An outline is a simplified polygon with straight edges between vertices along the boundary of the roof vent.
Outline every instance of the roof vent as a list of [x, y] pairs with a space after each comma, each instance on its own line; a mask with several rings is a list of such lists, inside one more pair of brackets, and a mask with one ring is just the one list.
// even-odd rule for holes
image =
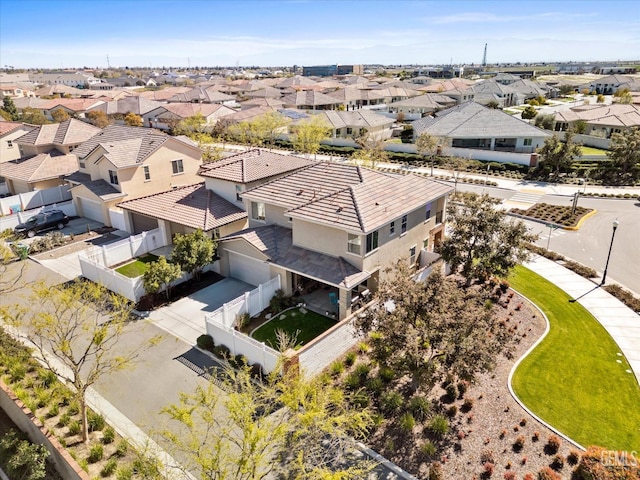
[[375, 202], [375, 206], [379, 206], [380, 205], [379, 202]]
[[339, 206], [336, 211], [336, 213], [338, 213], [342, 211], [342, 207], [340, 206]]
[[305, 191], [302, 189], [300, 189], [297, 193], [298, 197], [299, 196]]

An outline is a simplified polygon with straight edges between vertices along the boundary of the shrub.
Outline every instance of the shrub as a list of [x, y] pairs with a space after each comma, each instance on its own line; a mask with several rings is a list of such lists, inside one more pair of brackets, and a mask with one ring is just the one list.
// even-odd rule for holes
[[362, 378], [355, 372], [351, 372], [345, 378], [343, 383], [344, 387], [348, 390], [355, 390], [362, 386]]
[[543, 467], [538, 473], [538, 480], [561, 480], [561, 477], [549, 467]]
[[532, 436], [532, 441], [535, 442], [539, 441], [540, 435], [540, 433], [538, 431], [534, 431], [533, 435]]
[[49, 388], [53, 386], [58, 380], [57, 376], [53, 371], [46, 369], [38, 369], [38, 377], [41, 381], [44, 388]]
[[283, 290], [279, 289], [274, 292], [274, 296], [270, 299], [269, 306], [272, 314], [276, 315], [278, 314], [290, 306], [290, 299], [287, 299]]
[[419, 448], [421, 453], [426, 456], [430, 457], [436, 454], [436, 449], [435, 445], [429, 440], [426, 440], [425, 442], [421, 444]]
[[353, 405], [361, 409], [368, 407], [370, 403], [370, 399], [368, 395], [363, 391], [359, 391], [353, 396], [352, 401]]
[[550, 466], [553, 470], [558, 471], [562, 470], [564, 466], [564, 459], [561, 455], [557, 454], [556, 454], [553, 459]]
[[49, 417], [49, 418], [57, 416], [59, 413], [59, 405], [56, 403], [54, 403], [49, 409], [48, 414], [47, 412], [47, 417]]
[[90, 452], [88, 458], [89, 463], [95, 463], [103, 459], [104, 451], [102, 444], [96, 444], [92, 446], [91, 445]]
[[264, 377], [265, 373], [263, 368], [261, 364], [256, 362], [251, 365], [250, 369], [250, 373], [251, 377], [257, 379], [261, 379]]
[[564, 266], [569, 269], [582, 276], [588, 279], [594, 278], [598, 276], [596, 271], [593, 269], [571, 260], [565, 260]]
[[517, 437], [513, 444], [513, 450], [517, 452], [521, 451], [523, 448], [525, 444], [525, 439], [523, 435]]
[[62, 427], [67, 426], [69, 423], [71, 419], [70, 415], [67, 413], [63, 413], [58, 420], [58, 425]]
[[446, 414], [451, 418], [455, 417], [457, 415], [458, 411], [458, 407], [456, 405], [452, 405], [448, 408], [447, 409]]
[[380, 399], [381, 409], [387, 413], [394, 413], [398, 411], [402, 408], [404, 401], [403, 396], [398, 392], [394, 391], [384, 392]]
[[441, 464], [438, 462], [434, 462], [431, 466], [429, 470], [429, 475], [428, 480], [441, 480], [445, 477], [443, 477], [442, 468]]
[[220, 344], [222, 345], [218, 345], [214, 346], [213, 351], [214, 355], [215, 355], [219, 358], [224, 359], [228, 359], [230, 355], [230, 350], [227, 346]]
[[381, 380], [385, 383], [389, 383], [390, 382], [395, 378], [395, 374], [393, 370], [391, 368], [387, 367], [381, 367], [379, 370], [378, 375]]
[[361, 354], [365, 354], [369, 352], [370, 350], [370, 349], [369, 345], [365, 342], [360, 342], [358, 346], [358, 352]]
[[435, 415], [431, 420], [428, 426], [428, 428], [432, 433], [438, 437], [444, 437], [448, 433], [449, 429], [449, 422], [445, 416], [441, 415]]
[[107, 477], [112, 475], [116, 471], [117, 467], [117, 460], [114, 458], [110, 458], [108, 461], [100, 471], [100, 475], [103, 477]]
[[79, 421], [75, 420], [71, 420], [68, 426], [70, 435], [77, 435], [80, 433], [81, 429], [81, 425]]
[[472, 409], [474, 404], [474, 400], [472, 398], [466, 397], [461, 408], [462, 413], [467, 413]]
[[486, 479], [487, 478], [492, 476], [494, 472], [495, 466], [493, 463], [488, 462], [483, 465], [483, 470], [484, 470], [483, 475]]
[[505, 472], [504, 476], [504, 480], [516, 480], [516, 474], [513, 472]]
[[353, 365], [354, 364], [357, 357], [357, 354], [354, 352], [348, 352], [345, 357], [345, 365], [349, 367]]
[[571, 465], [577, 465], [580, 460], [581, 453], [577, 450], [575, 449], [571, 449], [567, 457], [567, 462]]
[[548, 439], [545, 448], [545, 452], [548, 454], [553, 454], [557, 453], [560, 447], [561, 443], [561, 441], [559, 437], [555, 435], [551, 435]]
[[367, 380], [366, 386], [367, 390], [368, 390], [375, 394], [379, 394], [384, 388], [384, 384], [380, 378], [378, 377], [374, 377], [376, 378], [371, 378]]
[[336, 360], [331, 364], [330, 369], [331, 374], [336, 377], [340, 375], [344, 372], [345, 367], [343, 362], [342, 361]]
[[463, 399], [464, 395], [468, 390], [469, 384], [469, 382], [465, 380], [461, 380], [458, 384], [457, 388], [458, 392], [458, 399]]
[[[575, 470], [575, 477], [581, 480], [590, 480], [594, 479], [601, 480], [635, 480], [640, 478], [640, 465], [630, 457], [626, 457], [630, 460], [626, 462], [606, 462], [612, 452], [599, 447], [592, 447], [588, 448], [586, 452], [582, 453], [579, 463]], [[638, 458], [637, 453], [634, 458]], [[608, 465], [603, 465], [604, 461]]]
[[130, 466], [126, 466], [118, 469], [116, 473], [116, 479], [119, 480], [131, 480], [133, 476], [133, 470]]
[[371, 369], [370, 365], [366, 363], [358, 363], [353, 371], [358, 375], [363, 379], [366, 379]]
[[107, 426], [103, 431], [102, 443], [107, 444], [109, 444], [113, 442], [115, 438], [115, 431], [111, 426]]
[[603, 287], [606, 291], [615, 297], [627, 306], [636, 312], [640, 312], [640, 299], [636, 298], [632, 293], [615, 284], [607, 285]]
[[91, 432], [94, 431], [101, 431], [105, 426], [105, 422], [104, 418], [100, 415], [90, 410], [87, 415], [88, 430]]
[[414, 396], [409, 400], [408, 407], [409, 411], [413, 414], [414, 418], [419, 420], [423, 420], [427, 417], [431, 410], [431, 403], [427, 398], [419, 396]]
[[483, 450], [481, 453], [480, 457], [480, 461], [482, 464], [487, 463], [495, 463], [495, 459], [494, 454], [492, 450]]
[[197, 346], [202, 349], [205, 350], [212, 352], [214, 348], [215, 344], [213, 339], [211, 335], [205, 334], [201, 335], [197, 338]]
[[67, 412], [70, 416], [77, 415], [79, 412], [79, 405], [77, 401], [73, 401], [75, 402], [70, 403], [68, 407]]
[[452, 402], [457, 398], [457, 388], [455, 384], [451, 383], [450, 384], [446, 386], [446, 391], [447, 401]]
[[126, 439], [122, 439], [117, 445], [115, 455], [119, 457], [123, 457], [126, 456], [129, 447], [128, 443]]

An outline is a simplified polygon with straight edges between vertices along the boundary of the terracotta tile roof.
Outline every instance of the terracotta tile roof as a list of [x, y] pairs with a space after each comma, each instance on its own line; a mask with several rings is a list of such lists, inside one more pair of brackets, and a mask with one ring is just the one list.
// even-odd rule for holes
[[269, 106], [258, 106], [239, 111], [225, 117], [225, 120], [232, 122], [240, 122], [254, 119], [264, 114], [274, 112], [278, 112], [276, 108]]
[[341, 257], [334, 257], [292, 245], [292, 230], [274, 224], [260, 227], [248, 229], [223, 237], [220, 243], [227, 244], [242, 239], [248, 242], [267, 257], [270, 263], [305, 276], [316, 279], [335, 286], [345, 288], [352, 288], [369, 278], [371, 274], [357, 268]]
[[[157, 130], [141, 127], [133, 127], [117, 125], [110, 125], [94, 136], [77, 147], [73, 152], [80, 158], [84, 158], [96, 148], [101, 146], [116, 158], [120, 159], [123, 165], [132, 165], [136, 163], [140, 163], [170, 139], [171, 137]], [[137, 148], [127, 152], [122, 151], [125, 148]]]
[[285, 106], [310, 106], [333, 105], [339, 105], [341, 101], [331, 96], [312, 90], [300, 91], [283, 97], [282, 100]]
[[205, 117], [206, 117], [220, 110], [225, 111], [231, 114], [235, 113], [233, 110], [220, 104], [206, 103], [169, 103], [161, 106], [163, 108], [179, 117], [186, 118], [193, 116], [200, 112]]
[[12, 132], [20, 128], [29, 129], [33, 129], [37, 127], [19, 122], [0, 121], [0, 136], [3, 136]]
[[439, 109], [445, 106], [450, 106], [455, 104], [455, 100], [440, 94], [431, 94], [427, 93], [427, 94], [417, 96], [395, 102], [389, 104], [389, 107], [405, 107], [424, 108]]
[[640, 106], [631, 104], [623, 104], [601, 105], [586, 105], [555, 113], [555, 118], [556, 122], [573, 122], [582, 120], [590, 124], [627, 127], [636, 126], [640, 126]]
[[49, 124], [38, 126], [29, 132], [15, 140], [17, 144], [34, 145], [76, 145], [86, 141], [102, 131], [101, 129], [92, 125], [76, 119], [70, 119], [58, 124]]
[[431, 199], [435, 199], [451, 191], [449, 186], [414, 175], [396, 175], [379, 172], [357, 166], [332, 163], [318, 163], [245, 192], [242, 197], [271, 204], [285, 208], [290, 216], [355, 232], [367, 233], [425, 204]]
[[212, 191], [207, 189], [204, 184], [200, 183], [171, 190], [119, 203], [118, 206], [129, 211], [172, 222], [192, 228], [197, 228], [208, 231], [247, 217], [247, 213], [224, 199]]
[[200, 176], [220, 179], [232, 182], [245, 184], [265, 179], [305, 167], [315, 162], [300, 157], [281, 154], [264, 150], [254, 149], [249, 151], [234, 155], [221, 160], [204, 165], [198, 173]]
[[47, 152], [24, 160], [6, 162], [0, 164], [0, 175], [10, 178], [28, 182], [34, 182], [52, 179], [62, 177], [70, 174], [78, 170], [77, 160], [75, 155], [51, 155]]
[[240, 103], [241, 107], [246, 110], [247, 108], [254, 107], [264, 107], [281, 108], [284, 104], [281, 99], [273, 98], [254, 98]]
[[101, 110], [108, 114], [126, 114], [131, 112], [137, 115], [143, 115], [152, 110], [165, 105], [157, 101], [148, 99], [143, 97], [135, 96], [131, 95], [117, 100], [110, 101], [91, 110]]
[[214, 88], [207, 89], [200, 87], [195, 87], [184, 93], [177, 93], [166, 100], [169, 102], [207, 102], [212, 103], [230, 101], [234, 100], [236, 97], [221, 92]]
[[363, 127], [368, 128], [387, 125], [392, 125], [395, 121], [395, 119], [374, 112], [369, 110], [341, 111], [334, 110], [330, 111], [322, 111], [319, 115], [324, 116], [332, 127], [336, 129], [347, 127], [352, 127], [359, 128]]
[[49, 100], [44, 100], [39, 98], [31, 97], [21, 97], [13, 99], [14, 104], [18, 110], [22, 110], [25, 108], [34, 108], [39, 109], [44, 108], [44, 106], [48, 104]]
[[50, 110], [54, 110], [59, 107], [62, 106], [70, 110], [77, 112], [83, 112], [103, 103], [105, 101], [94, 99], [66, 98], [61, 98], [57, 99], [47, 100], [40, 108]]
[[170, 87], [157, 90], [140, 92], [139, 96], [152, 100], [163, 102], [177, 94], [184, 93], [192, 89], [192, 87]]

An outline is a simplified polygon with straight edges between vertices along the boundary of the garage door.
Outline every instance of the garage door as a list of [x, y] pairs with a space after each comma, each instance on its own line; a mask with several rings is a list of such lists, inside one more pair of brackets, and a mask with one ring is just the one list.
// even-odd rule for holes
[[84, 198], [79, 197], [78, 200], [83, 217], [100, 222], [100, 223], [104, 223], [104, 218], [102, 208], [100, 203]]
[[269, 280], [270, 278], [269, 266], [267, 263], [238, 254], [233, 252], [229, 252], [230, 276], [250, 284], [256, 286]]
[[157, 219], [143, 215], [133, 213], [131, 216], [134, 230], [134, 234], [138, 234], [144, 231], [150, 231], [158, 228], [158, 223]]

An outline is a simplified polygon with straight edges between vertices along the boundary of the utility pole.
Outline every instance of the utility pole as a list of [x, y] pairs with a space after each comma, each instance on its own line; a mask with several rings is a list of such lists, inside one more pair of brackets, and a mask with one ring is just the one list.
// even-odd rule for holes
[[482, 62], [482, 66], [485, 67], [486, 67], [487, 61], [487, 43], [485, 43], [484, 49], [484, 53]]
[[107, 64], [107, 69], [110, 69], [110, 61], [108, 53], [106, 56]]
[[574, 195], [572, 206], [571, 215], [575, 215], [576, 210], [578, 202], [578, 199], [580, 195], [580, 191], [578, 189]]

